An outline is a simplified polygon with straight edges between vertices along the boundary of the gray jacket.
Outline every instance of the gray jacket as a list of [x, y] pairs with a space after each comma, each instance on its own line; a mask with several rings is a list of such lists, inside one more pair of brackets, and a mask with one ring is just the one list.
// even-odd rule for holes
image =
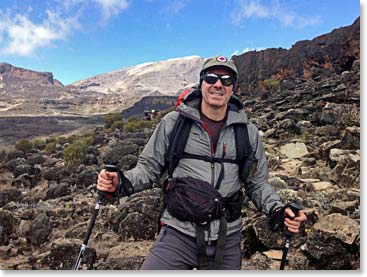
[[[136, 167], [125, 173], [126, 178], [130, 180], [136, 192], [150, 188], [154, 182], [158, 182], [165, 169], [165, 154], [169, 145], [169, 135], [180, 113], [195, 120], [186, 145], [185, 152], [198, 155], [211, 156], [211, 143], [209, 135], [202, 126], [199, 111], [201, 98], [197, 98], [189, 101], [187, 95], [184, 101], [175, 111], [169, 113], [161, 120], [141, 154]], [[263, 145], [257, 128], [249, 122], [244, 110], [238, 108], [239, 101], [232, 97], [228, 107], [227, 119], [220, 133], [214, 157], [222, 157], [225, 148], [225, 158], [236, 159], [236, 150], [233, 123], [247, 123], [250, 143], [255, 152], [257, 163], [256, 170], [245, 188], [246, 193], [258, 209], [267, 214], [271, 214], [276, 209], [283, 206], [279, 197], [268, 183], [268, 167]], [[182, 158], [173, 173], [173, 177], [185, 177], [189, 176], [206, 181], [211, 184], [216, 184], [222, 166], [216, 163], [212, 169], [211, 163], [202, 160], [188, 159]], [[238, 172], [238, 164], [224, 163], [224, 177], [220, 186], [219, 191], [223, 197], [231, 196], [241, 188], [242, 184]], [[166, 224], [173, 227], [186, 234], [195, 237], [195, 223], [179, 221], [165, 210], [161, 220]], [[243, 225], [241, 217], [228, 224], [227, 235], [239, 231]], [[218, 239], [219, 220], [212, 220], [210, 228], [211, 240]], [[204, 233], [207, 241], [208, 233]]]

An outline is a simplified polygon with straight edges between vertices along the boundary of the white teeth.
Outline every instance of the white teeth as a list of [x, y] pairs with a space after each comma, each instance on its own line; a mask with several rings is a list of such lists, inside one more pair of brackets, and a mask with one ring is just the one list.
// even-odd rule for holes
[[216, 95], [223, 96], [224, 94], [225, 93], [215, 92], [208, 92], [212, 95]]

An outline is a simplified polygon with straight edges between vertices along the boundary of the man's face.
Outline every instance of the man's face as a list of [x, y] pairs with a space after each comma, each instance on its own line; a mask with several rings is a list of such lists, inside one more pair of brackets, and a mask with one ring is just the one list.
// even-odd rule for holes
[[[228, 86], [223, 85], [220, 79], [219, 79], [213, 84], [208, 83], [204, 78], [201, 88], [202, 92], [202, 96], [203, 100], [202, 105], [206, 105], [207, 108], [212, 108], [216, 109], [226, 107], [233, 92], [233, 84]], [[214, 69], [209, 69], [206, 75], [211, 73], [219, 75], [226, 75], [231, 77], [232, 75], [231, 70], [224, 68], [212, 68]]]

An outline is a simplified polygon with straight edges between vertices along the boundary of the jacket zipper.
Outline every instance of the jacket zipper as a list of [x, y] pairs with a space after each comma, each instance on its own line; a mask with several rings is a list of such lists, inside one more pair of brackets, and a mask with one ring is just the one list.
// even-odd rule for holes
[[[213, 143], [211, 139], [209, 127], [208, 129], [207, 125], [203, 122], [201, 122], [201, 125], [207, 133], [209, 137], [211, 152], [211, 156], [214, 160], [215, 154], [215, 152]], [[211, 162], [211, 184], [214, 188], [215, 184], [214, 183], [215, 177], [215, 166], [214, 162]], [[210, 220], [211, 215], [209, 215], [208, 226], [208, 245], [210, 245], [212, 244], [211, 239], [211, 218]]]

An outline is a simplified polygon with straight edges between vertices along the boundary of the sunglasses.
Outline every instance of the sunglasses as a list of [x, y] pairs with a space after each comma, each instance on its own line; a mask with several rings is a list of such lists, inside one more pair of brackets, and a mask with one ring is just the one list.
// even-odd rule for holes
[[211, 73], [208, 73], [204, 75], [203, 80], [209, 84], [215, 84], [219, 78], [223, 86], [228, 86], [233, 85], [235, 81], [233, 77], [229, 75], [223, 75]]

